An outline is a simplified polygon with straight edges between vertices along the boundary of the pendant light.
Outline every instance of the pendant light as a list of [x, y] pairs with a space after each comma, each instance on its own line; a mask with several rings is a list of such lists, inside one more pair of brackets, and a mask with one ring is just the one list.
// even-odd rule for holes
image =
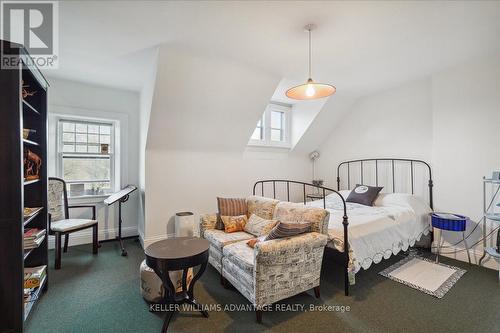
[[305, 100], [316, 99], [326, 97], [331, 95], [335, 93], [336, 89], [334, 86], [327, 84], [314, 82], [311, 77], [311, 61], [312, 55], [311, 32], [315, 29], [315, 25], [311, 24], [305, 25], [305, 29], [308, 33], [309, 37], [309, 77], [306, 83], [301, 85], [297, 86], [291, 88], [286, 91], [286, 96], [289, 98], [299, 100]]

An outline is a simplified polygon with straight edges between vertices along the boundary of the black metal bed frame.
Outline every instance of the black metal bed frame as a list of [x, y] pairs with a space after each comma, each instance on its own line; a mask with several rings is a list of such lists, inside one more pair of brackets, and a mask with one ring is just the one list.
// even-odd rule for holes
[[429, 175], [428, 183], [429, 193], [429, 205], [433, 210], [433, 184], [431, 166], [426, 162], [421, 160], [394, 158], [375, 158], [371, 159], [361, 159], [345, 161], [340, 163], [337, 168], [337, 190], [304, 182], [282, 179], [261, 180], [256, 182], [253, 187], [253, 195], [257, 194], [257, 186], [261, 184], [261, 196], [265, 197], [264, 184], [268, 183], [272, 184], [273, 192], [273, 198], [276, 199], [276, 185], [281, 183], [286, 184], [287, 201], [290, 201], [290, 184], [297, 184], [302, 186], [303, 201], [306, 205], [307, 198], [306, 187], [314, 188], [322, 192], [323, 199], [323, 207], [326, 208], [326, 196], [327, 192], [335, 193], [341, 198], [343, 205], [343, 221], [344, 245], [343, 249], [344, 271], [344, 285], [345, 295], [349, 297], [349, 279], [348, 275], [349, 263], [348, 219], [346, 201], [339, 192], [341, 183], [340, 174], [341, 167], [347, 165], [347, 181], [348, 189], [350, 189], [350, 166], [356, 163], [360, 163], [361, 182], [363, 185], [363, 170], [364, 162], [375, 162], [376, 186], [378, 186], [378, 162], [383, 161], [387, 161], [391, 162], [392, 176], [392, 185], [393, 193], [395, 190], [395, 162], [409, 162], [411, 171], [411, 193], [414, 194], [414, 165], [419, 164], [423, 165], [428, 169]]
[[363, 176], [364, 178], [363, 170], [364, 162], [375, 162], [375, 174], [376, 182], [375, 186], [378, 186], [378, 162], [384, 161], [387, 162], [391, 162], [392, 176], [392, 186], [393, 194], [395, 191], [395, 162], [406, 162], [410, 164], [411, 180], [411, 194], [414, 194], [414, 168], [415, 164], [424, 165], [427, 169], [429, 173], [428, 185], [429, 191], [429, 205], [432, 210], [433, 208], [433, 188], [432, 171], [430, 165], [426, 162], [422, 160], [409, 159], [397, 158], [373, 158], [371, 159], [361, 159], [345, 161], [340, 163], [337, 168], [337, 189], [340, 190], [340, 170], [342, 166], [347, 165], [347, 174], [348, 189], [350, 189], [350, 168], [352, 164], [359, 163], [360, 165], [360, 177], [362, 185], [370, 185], [363, 183]]

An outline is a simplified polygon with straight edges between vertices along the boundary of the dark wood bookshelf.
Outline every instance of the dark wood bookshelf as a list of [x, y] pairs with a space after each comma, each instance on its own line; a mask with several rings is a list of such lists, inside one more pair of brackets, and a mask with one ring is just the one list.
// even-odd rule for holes
[[23, 104], [23, 110], [27, 110], [26, 109], [30, 110], [30, 112], [34, 112], [35, 114], [40, 115], [40, 112], [38, 111], [30, 104], [24, 99], [22, 100]]
[[[48, 265], [48, 244], [47, 159], [47, 94], [48, 84], [38, 69], [27, 61], [29, 57], [25, 49], [5, 41], [0, 41], [3, 50], [9, 50], [11, 56], [19, 60], [15, 68], [5, 68], [0, 61], [0, 189], [1, 193], [0, 208], [0, 252], [2, 256], [2, 263], [0, 267], [0, 289], [2, 293], [0, 300], [0, 332], [23, 332], [24, 322], [35, 309], [38, 300], [48, 288], [49, 280], [48, 272], [41, 285], [32, 293], [30, 302], [24, 303], [24, 268], [44, 265]], [[41, 158], [42, 162], [39, 179], [24, 181], [24, 152], [26, 148]], [[24, 234], [25, 228], [45, 229], [45, 237], [39, 246], [28, 250], [24, 249]], [[27, 218], [23, 215], [24, 207], [42, 207]], [[32, 96], [22, 97], [22, 83], [29, 86], [29, 90], [37, 92]], [[23, 129], [32, 129], [27, 139], [23, 138]]]
[[23, 143], [26, 145], [40, 146], [39, 145], [38, 143], [27, 139], [23, 139]]
[[24, 183], [22, 184], [27, 185], [34, 184], [41, 181], [40, 179], [33, 179], [35, 180], [24, 181]]

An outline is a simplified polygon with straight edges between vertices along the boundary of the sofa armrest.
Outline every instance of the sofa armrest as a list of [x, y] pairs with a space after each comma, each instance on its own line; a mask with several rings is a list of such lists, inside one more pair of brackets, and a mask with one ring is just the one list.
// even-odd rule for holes
[[204, 238], [204, 232], [207, 230], [211, 229], [215, 229], [215, 228], [217, 221], [217, 214], [213, 213], [215, 214], [202, 214], [200, 217], [199, 229], [200, 233], [200, 237]]
[[304, 291], [311, 289], [320, 285], [320, 276], [324, 250], [327, 242], [327, 236], [317, 232], [312, 232], [288, 238], [267, 241], [256, 244], [254, 254], [255, 258], [254, 273], [254, 296], [253, 303], [258, 306], [267, 305], [295, 295]]
[[308, 233], [288, 238], [276, 239], [258, 243], [255, 246], [255, 253], [256, 265], [271, 265], [284, 264], [293, 262], [297, 263], [297, 258], [294, 258], [294, 254], [301, 252], [309, 252], [315, 249], [320, 249], [326, 246], [328, 237], [326, 235], [316, 232], [310, 232]]

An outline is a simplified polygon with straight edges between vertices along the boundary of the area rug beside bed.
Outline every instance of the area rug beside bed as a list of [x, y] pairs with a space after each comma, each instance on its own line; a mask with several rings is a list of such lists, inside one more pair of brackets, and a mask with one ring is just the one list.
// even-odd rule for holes
[[439, 263], [439, 264], [427, 259], [417, 256], [409, 256], [404, 259], [383, 270], [379, 274], [393, 280], [438, 298], [442, 298], [447, 293], [466, 271], [457, 267]]

